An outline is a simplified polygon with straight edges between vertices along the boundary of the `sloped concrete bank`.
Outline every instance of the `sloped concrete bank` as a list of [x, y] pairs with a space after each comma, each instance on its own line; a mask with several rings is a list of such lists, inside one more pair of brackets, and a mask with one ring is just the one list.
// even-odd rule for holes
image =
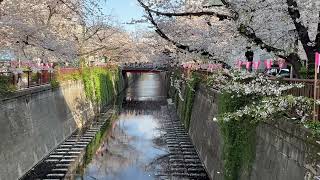
[[[39, 87], [18, 92], [6, 99], [0, 99], [0, 135], [1, 139], [0, 144], [0, 180], [12, 180], [20, 178], [43, 159], [49, 155], [56, 147], [78, 130], [91, 124], [96, 117], [106, 104], [95, 103], [87, 97], [83, 81], [70, 81], [63, 83], [58, 89], [52, 89], [50, 85]], [[111, 74], [118, 82], [111, 82], [114, 92], [108, 94], [111, 96], [111, 94], [118, 93], [124, 89], [123, 77], [115, 78], [116, 74]], [[114, 98], [108, 97], [109, 101], [107, 104]], [[132, 82], [132, 77], [127, 81]]]
[[118, 114], [116, 110], [117, 108], [111, 105], [88, 129], [83, 132], [78, 131], [74, 133], [62, 143], [45, 158], [39, 163], [29, 172], [22, 177], [21, 180], [48, 179], [73, 179], [77, 176], [78, 172], [77, 172], [79, 164], [84, 164], [91, 160], [90, 159], [103, 138], [107, 132], [112, 122]]
[[[320, 147], [310, 132], [299, 125], [281, 119], [278, 121], [273, 121], [269, 123], [260, 123], [256, 129], [255, 142], [254, 141], [255, 151], [253, 155], [254, 159], [251, 165], [251, 172], [248, 174], [241, 173], [239, 179], [248, 180], [268, 180], [273, 179], [290, 180], [313, 179], [320, 175], [319, 167], [320, 161], [320, 155], [319, 157]], [[195, 89], [193, 100], [190, 124], [188, 131], [201, 159], [204, 163], [210, 179], [215, 180], [221, 180], [225, 179], [224, 174], [225, 166], [223, 157], [224, 145], [221, 128], [217, 122], [212, 120], [218, 115], [218, 99], [219, 95], [216, 91], [208, 90], [204, 85], [198, 85]], [[180, 118], [184, 112], [180, 110], [187, 109], [182, 101], [178, 99], [176, 92], [172, 86], [169, 94], [175, 101]], [[184, 94], [186, 87], [182, 86], [182, 97], [186, 98]]]
[[[73, 82], [62, 85], [59, 89], [53, 90], [49, 87], [39, 87], [25, 92], [22, 96], [18, 96], [1, 101], [0, 114], [0, 131], [2, 140], [0, 143], [0, 180], [10, 179], [9, 180], [19, 178], [42, 159], [67, 137], [71, 135], [77, 128], [77, 122], [84, 121], [90, 121], [94, 116], [94, 107], [86, 101], [85, 94], [83, 90], [83, 84], [80, 82]], [[77, 115], [83, 118], [76, 118]]]

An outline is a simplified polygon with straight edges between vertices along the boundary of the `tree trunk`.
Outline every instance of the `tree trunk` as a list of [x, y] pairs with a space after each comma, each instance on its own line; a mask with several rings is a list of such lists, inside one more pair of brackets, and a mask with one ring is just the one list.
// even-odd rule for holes
[[313, 70], [315, 67], [315, 55], [316, 49], [313, 49], [313, 51], [307, 52], [306, 51], [307, 55], [308, 61], [307, 76], [308, 75], [307, 77], [309, 80], [310, 76], [309, 78], [311, 70]]
[[300, 78], [301, 76], [300, 71], [302, 67], [302, 65], [299, 57], [298, 54], [294, 53], [291, 53], [287, 58], [286, 56], [286, 61], [293, 66], [293, 74], [296, 78]]

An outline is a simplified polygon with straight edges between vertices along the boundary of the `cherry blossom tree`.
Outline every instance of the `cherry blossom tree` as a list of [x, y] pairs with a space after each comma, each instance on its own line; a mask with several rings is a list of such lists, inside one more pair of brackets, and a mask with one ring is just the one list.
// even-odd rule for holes
[[101, 2], [92, 0], [30, 0], [26, 1], [14, 0], [0, 0], [0, 49], [13, 51], [15, 55], [24, 59], [39, 58], [52, 61], [71, 61], [86, 58], [89, 56], [104, 55], [112, 52], [116, 53], [127, 44], [126, 40], [131, 38], [119, 28], [112, 25], [112, 19], [101, 11]]
[[139, 4], [146, 10], [146, 17], [154, 26], [159, 35], [179, 48], [192, 53], [196, 53], [213, 57], [228, 63], [227, 59], [234, 60], [236, 52], [245, 52], [245, 47], [254, 45], [269, 53], [284, 59], [289, 63], [293, 65], [296, 75], [299, 75], [299, 71], [303, 63], [300, 59], [307, 59], [310, 69], [314, 63], [314, 55], [315, 51], [319, 51], [320, 27], [319, 21], [320, 3], [316, 0], [250, 0], [246, 1], [240, 0], [223, 0], [213, 3], [207, 0], [178, 0], [174, 1], [138, 0]]

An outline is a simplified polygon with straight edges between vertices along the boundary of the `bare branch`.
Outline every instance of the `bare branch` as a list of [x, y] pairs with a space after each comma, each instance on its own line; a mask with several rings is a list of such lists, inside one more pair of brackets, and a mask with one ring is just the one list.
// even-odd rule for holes
[[191, 12], [174, 13], [166, 12], [162, 12], [151, 9], [140, 0], [138, 0], [138, 1], [143, 8], [147, 11], [153, 13], [157, 15], [160, 15], [170, 17], [177, 16], [175, 17], [190, 16], [198, 16], [196, 17], [205, 16], [215, 16], [219, 18], [220, 20], [231, 19], [235, 19], [236, 17], [231, 15], [218, 13], [217, 12], [209, 11]]

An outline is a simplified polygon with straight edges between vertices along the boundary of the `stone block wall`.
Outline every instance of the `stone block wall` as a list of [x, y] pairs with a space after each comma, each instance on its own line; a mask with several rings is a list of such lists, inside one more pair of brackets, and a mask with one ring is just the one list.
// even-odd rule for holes
[[[62, 142], [76, 130], [94, 119], [97, 112], [101, 107], [95, 103], [92, 103], [86, 96], [83, 81], [71, 81], [62, 84], [60, 88], [52, 89], [50, 85], [18, 92], [9, 98], [0, 100], [0, 135], [1, 139], [0, 144], [0, 180], [12, 180], [17, 179], [22, 176], [52, 151], [58, 145]], [[121, 91], [125, 87], [118, 87], [117, 91]], [[124, 86], [121, 77], [119, 85]]]
[[[252, 169], [249, 176], [249, 180], [289, 180], [314, 179], [314, 177], [320, 175], [319, 169], [316, 164], [320, 164], [320, 156], [316, 154], [320, 152], [320, 146], [316, 143], [315, 139], [311, 137], [311, 133], [306, 129], [299, 125], [280, 119], [278, 122], [260, 123], [256, 129], [255, 148], [256, 149], [254, 162], [252, 164]], [[213, 180], [224, 180], [223, 145], [223, 138], [218, 123], [212, 120], [218, 115], [218, 93], [207, 89], [201, 85], [196, 92], [192, 112], [189, 133], [194, 144], [199, 154], [201, 159], [204, 163], [209, 176]], [[248, 177], [243, 176], [238, 179], [248, 180]]]
[[214, 122], [213, 119], [218, 113], [217, 101], [217, 94], [213, 92], [207, 91], [204, 87], [200, 87], [195, 96], [194, 104], [192, 110], [189, 133], [194, 144], [198, 152], [203, 163], [205, 164], [207, 172], [210, 178], [216, 180], [223, 179], [223, 161], [222, 157], [223, 149], [223, 142], [217, 122]]
[[8, 99], [0, 101], [0, 135], [1, 139], [0, 144], [0, 180], [7, 180], [16, 179], [20, 177], [51, 151], [67, 137], [71, 135], [82, 123], [91, 120], [94, 116], [93, 105], [86, 100], [82, 82], [72, 82], [62, 85], [59, 89], [53, 90], [49, 87], [39, 87]]

